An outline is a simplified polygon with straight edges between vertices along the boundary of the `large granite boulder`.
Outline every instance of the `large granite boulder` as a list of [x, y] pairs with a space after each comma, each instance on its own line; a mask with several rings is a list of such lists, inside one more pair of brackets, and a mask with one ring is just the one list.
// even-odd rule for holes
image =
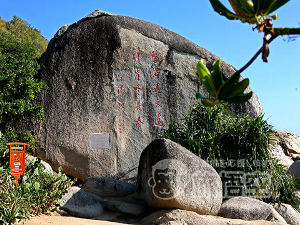
[[106, 203], [105, 208], [110, 211], [114, 212], [118, 212], [126, 215], [135, 216], [142, 216], [145, 214], [147, 209], [145, 205], [141, 204], [131, 203], [133, 202], [128, 202], [120, 200], [107, 200]]
[[300, 213], [294, 209], [291, 205], [285, 204], [280, 204], [276, 203], [274, 206], [275, 210], [283, 217], [288, 224], [293, 225], [300, 225]]
[[296, 180], [300, 181], [300, 161], [296, 161], [289, 167], [288, 171]]
[[199, 214], [208, 215], [216, 215], [220, 208], [222, 201], [222, 182], [220, 177], [213, 167], [185, 148], [170, 140], [166, 139], [156, 139], [147, 146], [142, 153], [139, 164], [138, 172], [137, 187], [136, 193], [151, 207], [156, 208], [176, 208], [193, 211]]
[[295, 160], [299, 160], [300, 158], [300, 137], [294, 134], [281, 130], [275, 132], [275, 137], [276, 135], [278, 145], [282, 147], [284, 151], [285, 154], [291, 157]]
[[247, 220], [262, 220], [286, 223], [286, 222], [282, 216], [270, 205], [266, 203], [252, 198], [246, 197], [235, 197], [224, 202], [221, 207], [218, 215], [227, 218]]
[[42, 172], [46, 173], [53, 174], [53, 171], [50, 165], [46, 162], [42, 160], [28, 154], [26, 154], [25, 159], [25, 165], [26, 167], [31, 166], [38, 161], [40, 161], [40, 162], [43, 166], [44, 167], [44, 171]]
[[[93, 176], [120, 178], [130, 178], [136, 176], [138, 163], [141, 152], [152, 140], [156, 138], [159, 132], [168, 125], [170, 116], [176, 119], [186, 112], [195, 100], [195, 92], [205, 93], [204, 87], [197, 75], [196, 66], [198, 61], [203, 58], [209, 68], [218, 57], [179, 35], [155, 24], [128, 17], [96, 11], [96, 12], [72, 25], [63, 26], [50, 42], [46, 51], [40, 59], [41, 68], [38, 77], [46, 81], [49, 88], [35, 102], [44, 107], [45, 120], [34, 128], [39, 140], [38, 156], [50, 163], [55, 170], [61, 165], [64, 172], [83, 180], [88, 177]], [[232, 106], [237, 114], [248, 114], [252, 119], [261, 113], [261, 106], [255, 94], [250, 101], [241, 105]], [[236, 69], [222, 61], [223, 75], [229, 77]]]
[[248, 221], [237, 219], [232, 219], [224, 218], [217, 216], [200, 215], [194, 212], [184, 210], [174, 209], [167, 210], [161, 210], [153, 213], [146, 217], [141, 220], [141, 224], [150, 225], [187, 225], [282, 225], [287, 223], [273, 222], [262, 220]]
[[97, 217], [103, 214], [103, 210], [104, 202], [101, 198], [93, 194], [86, 192], [78, 187], [71, 187], [69, 191], [64, 195], [62, 197], [59, 201], [60, 209], [65, 211], [71, 215], [77, 217], [88, 218], [92, 218]]
[[96, 195], [103, 198], [110, 197], [121, 197], [129, 195], [134, 193], [136, 186], [122, 181], [116, 180], [110, 178], [98, 177], [89, 177], [83, 181], [82, 186], [81, 188], [85, 191]]

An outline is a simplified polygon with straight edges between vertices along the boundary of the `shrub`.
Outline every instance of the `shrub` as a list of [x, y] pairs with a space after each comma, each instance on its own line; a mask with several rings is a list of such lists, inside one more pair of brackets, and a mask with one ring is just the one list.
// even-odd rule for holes
[[53, 175], [44, 172], [44, 167], [38, 158], [35, 158], [31, 164], [25, 168], [26, 172], [22, 175], [20, 184], [17, 188], [15, 178], [10, 173], [10, 169], [4, 169], [4, 167], [0, 167], [0, 224], [12, 224], [18, 219], [22, 219], [30, 217], [30, 215], [36, 215], [42, 213], [46, 213], [47, 211], [56, 209], [56, 203], [75, 181], [71, 181], [65, 174], [62, 174], [60, 169], [58, 174]]
[[36, 78], [36, 74], [39, 68], [37, 61], [46, 48], [48, 41], [41, 36], [39, 31], [31, 27], [30, 24], [15, 16], [11, 22], [5, 22], [0, 17], [0, 224], [12, 224], [18, 219], [26, 218], [33, 214], [43, 213], [47, 211], [55, 208], [55, 203], [73, 183], [66, 175], [62, 174], [60, 169], [58, 174], [53, 175], [43, 172], [44, 168], [39, 159], [35, 159], [30, 165], [25, 167], [25, 172], [20, 179], [20, 185], [16, 188], [16, 182], [8, 167], [9, 161], [9, 152], [8, 148], [5, 144], [9, 142], [24, 142], [30, 144], [26, 151], [33, 153], [37, 141], [30, 131], [26, 131], [22, 130], [17, 132], [17, 126], [21, 120], [28, 119], [36, 119], [40, 122], [44, 116], [42, 107], [34, 105], [33, 101], [36, 95], [47, 88], [45, 82]]
[[13, 127], [19, 123], [19, 121], [25, 118], [35, 118], [39, 120], [43, 120], [43, 112], [42, 107], [33, 105], [33, 100], [35, 96], [47, 87], [45, 82], [39, 80], [34, 77], [39, 68], [37, 61], [39, 55], [33, 43], [26, 41], [17, 39], [15, 36], [9, 33], [0, 31], [0, 131], [4, 132], [7, 126], [11, 126]]
[[[169, 127], [161, 133], [161, 137], [170, 139], [185, 147], [212, 165], [220, 175], [224, 174], [224, 171], [240, 171], [244, 174], [249, 174], [255, 182], [261, 180], [259, 193], [249, 193], [249, 195], [262, 196], [266, 194], [265, 191], [272, 194], [267, 199], [263, 198], [263, 200], [270, 201], [285, 202], [296, 206], [297, 200], [294, 193], [297, 189], [298, 183], [286, 172], [286, 168], [278, 163], [278, 161], [272, 158], [270, 152], [270, 144], [272, 140], [273, 128], [263, 119], [263, 115], [259, 116], [257, 119], [253, 120], [246, 116], [242, 117], [235, 117], [232, 112], [226, 109], [226, 105], [221, 105], [210, 108], [203, 106], [200, 102], [191, 107], [189, 114], [183, 115], [183, 119], [178, 122], [171, 120]], [[227, 184], [228, 180], [221, 176], [223, 184], [223, 188]], [[265, 179], [260, 179], [262, 174], [269, 176], [271, 180]]]
[[0, 167], [8, 168], [9, 164], [9, 149], [6, 145], [6, 143], [13, 142], [19, 142], [28, 143], [29, 145], [26, 149], [26, 153], [28, 153], [34, 155], [34, 150], [36, 146], [37, 142], [37, 141], [34, 135], [29, 131], [20, 131], [16, 133], [15, 133], [11, 127], [7, 127], [7, 128], [3, 134], [0, 130], [0, 134]]

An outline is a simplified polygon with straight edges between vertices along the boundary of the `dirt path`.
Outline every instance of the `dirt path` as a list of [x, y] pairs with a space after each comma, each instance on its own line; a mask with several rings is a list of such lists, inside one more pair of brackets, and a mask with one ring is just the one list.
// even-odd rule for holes
[[61, 225], [65, 224], [74, 225], [122, 225], [122, 223], [111, 222], [107, 221], [95, 220], [86, 219], [73, 217], [61, 216], [57, 214], [50, 216], [42, 215], [34, 217], [33, 217], [29, 220], [25, 220], [18, 224], [23, 225]]

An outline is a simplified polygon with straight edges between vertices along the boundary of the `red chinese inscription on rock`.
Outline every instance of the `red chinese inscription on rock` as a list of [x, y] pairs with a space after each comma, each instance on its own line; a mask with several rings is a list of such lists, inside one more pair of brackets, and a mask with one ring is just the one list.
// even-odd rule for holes
[[136, 65], [142, 65], [140, 62], [140, 52], [137, 52], [133, 54], [133, 60]]
[[152, 74], [152, 77], [159, 77], [160, 72], [158, 68], [156, 67], [154, 67], [154, 70]]
[[159, 83], [157, 83], [155, 87], [156, 88], [152, 88], [154, 89], [153, 93], [157, 94], [161, 94], [160, 87], [159, 88]]
[[154, 52], [153, 50], [151, 55], [152, 59], [152, 63], [156, 64], [158, 61], [158, 52], [156, 49]]
[[136, 126], [137, 128], [141, 128], [141, 125], [144, 123], [142, 122], [140, 117], [138, 117], [136, 122]]
[[162, 127], [163, 125], [163, 124], [160, 118], [161, 116], [160, 112], [159, 114], [158, 112], [154, 121], [154, 125], [157, 126]]
[[137, 107], [136, 105], [135, 109], [142, 112], [141, 107], [140, 100], [137, 101]]
[[135, 80], [138, 80], [139, 82], [140, 78], [139, 70], [137, 67], [135, 70]]

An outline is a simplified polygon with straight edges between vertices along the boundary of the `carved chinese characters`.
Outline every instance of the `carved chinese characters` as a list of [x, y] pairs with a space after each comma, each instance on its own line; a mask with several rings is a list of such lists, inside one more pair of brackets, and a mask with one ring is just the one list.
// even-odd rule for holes
[[118, 130], [120, 133], [124, 132], [125, 128], [124, 110], [124, 105], [123, 90], [124, 92], [123, 76], [119, 74], [118, 75], [116, 78], [117, 86], [117, 103], [118, 113], [117, 118]]
[[158, 57], [158, 52], [156, 49], [154, 52], [153, 50], [151, 55], [152, 59], [152, 63], [153, 67], [152, 71], [152, 78], [154, 78], [156, 82], [153, 93], [156, 99], [155, 102], [155, 113], [154, 122], [154, 126], [162, 127], [163, 125], [161, 118], [162, 117], [160, 108], [161, 109], [163, 107], [160, 102], [160, 95], [163, 93], [160, 91], [160, 87], [159, 78], [160, 72], [157, 66], [159, 58]]
[[136, 115], [135, 125], [139, 130], [143, 124], [144, 124], [141, 118], [143, 112], [141, 104], [142, 93], [142, 89], [140, 75], [140, 66], [142, 65], [140, 61], [140, 52], [137, 52], [133, 54], [133, 59], [134, 67], [135, 75], [134, 73], [135, 84], [136, 84], [134, 88], [135, 92], [136, 101], [135, 105]]
[[[162, 97], [163, 93], [162, 88], [163, 87], [162, 80], [163, 72], [162, 74], [159, 67], [162, 60], [157, 49], [154, 49], [147, 54], [136, 51], [128, 54], [127, 59], [130, 59], [128, 71], [131, 71], [126, 73], [120, 71], [116, 72], [114, 76], [116, 99], [116, 106], [118, 110], [118, 114], [116, 118], [117, 130], [119, 134], [125, 133], [127, 125], [140, 132], [147, 127], [157, 127], [161, 129], [164, 125], [163, 120], [163, 110], [164, 106]], [[130, 115], [125, 115], [129, 108]], [[148, 123], [146, 127], [146, 122]]]

